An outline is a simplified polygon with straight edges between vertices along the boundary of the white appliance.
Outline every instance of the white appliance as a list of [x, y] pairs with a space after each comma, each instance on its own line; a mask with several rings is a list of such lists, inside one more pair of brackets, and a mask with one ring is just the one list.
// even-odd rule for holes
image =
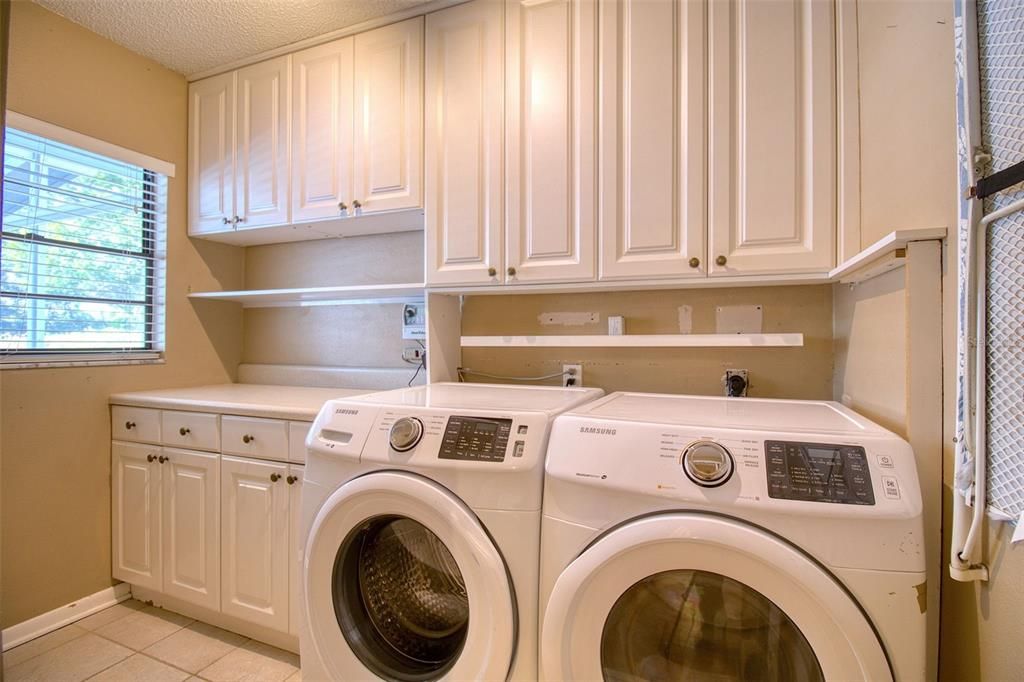
[[836, 403], [615, 393], [556, 418], [549, 444], [542, 530], [541, 609], [541, 675], [548, 680], [892, 680], [922, 680], [925, 674], [925, 571], [921, 497], [913, 453], [905, 441]]
[[535, 679], [540, 518], [544, 458], [551, 421], [557, 414], [603, 395], [601, 390], [463, 384], [436, 384], [327, 402], [310, 431], [302, 501], [302, 522], [306, 540], [302, 561], [303, 618], [299, 636], [304, 680], [427, 679], [484, 680]]

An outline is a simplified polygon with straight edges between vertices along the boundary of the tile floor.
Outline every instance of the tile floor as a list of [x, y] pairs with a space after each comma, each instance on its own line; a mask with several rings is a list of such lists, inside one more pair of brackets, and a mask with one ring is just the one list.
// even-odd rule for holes
[[206, 680], [213, 682], [301, 682], [298, 657], [294, 654], [141, 602], [130, 600], [96, 613], [84, 619], [14, 648], [3, 654], [4, 682], [77, 682], [83, 680], [110, 682], [181, 682], [185, 680]]

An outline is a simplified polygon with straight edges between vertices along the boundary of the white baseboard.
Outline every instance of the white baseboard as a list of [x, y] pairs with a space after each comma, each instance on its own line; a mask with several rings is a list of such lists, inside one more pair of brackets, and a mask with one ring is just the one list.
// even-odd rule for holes
[[2, 635], [4, 651], [46, 634], [130, 598], [131, 594], [130, 585], [126, 583], [120, 583], [111, 587], [4, 629]]

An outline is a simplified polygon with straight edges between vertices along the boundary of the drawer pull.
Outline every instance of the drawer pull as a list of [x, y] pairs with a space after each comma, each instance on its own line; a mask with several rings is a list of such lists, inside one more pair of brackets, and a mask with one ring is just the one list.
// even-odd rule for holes
[[242, 438], [243, 443], [248, 444], [255, 441], [256, 440], [254, 436], [248, 434], [244, 434]]
[[716, 264], [720, 266], [725, 266], [727, 262], [727, 258], [723, 255], [719, 255], [716, 259]]
[[297, 477], [293, 475], [289, 475], [286, 480], [289, 485], [293, 485], [298, 479]]
[[276, 483], [281, 477], [281, 475], [277, 473], [273, 473], [269, 476], [271, 481]]
[[152, 454], [148, 454], [147, 457], [147, 461], [151, 463], [157, 459], [157, 456]]
[[179, 433], [181, 436], [185, 436], [189, 434], [190, 434], [190, 428], [186, 427], [182, 427], [179, 429]]
[[158, 459], [161, 464], [170, 460], [170, 458], [166, 456], [161, 455]]
[[136, 423], [132, 421], [126, 421], [125, 426], [126, 430], [130, 430], [136, 427]]

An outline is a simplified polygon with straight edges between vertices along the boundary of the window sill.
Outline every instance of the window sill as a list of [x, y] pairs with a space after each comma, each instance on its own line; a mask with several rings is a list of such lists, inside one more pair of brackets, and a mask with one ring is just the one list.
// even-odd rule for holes
[[87, 357], [69, 355], [57, 356], [32, 355], [16, 356], [9, 356], [0, 360], [0, 370], [35, 369], [42, 369], [82, 367], [165, 364], [163, 353], [155, 352], [141, 353], [100, 355]]

